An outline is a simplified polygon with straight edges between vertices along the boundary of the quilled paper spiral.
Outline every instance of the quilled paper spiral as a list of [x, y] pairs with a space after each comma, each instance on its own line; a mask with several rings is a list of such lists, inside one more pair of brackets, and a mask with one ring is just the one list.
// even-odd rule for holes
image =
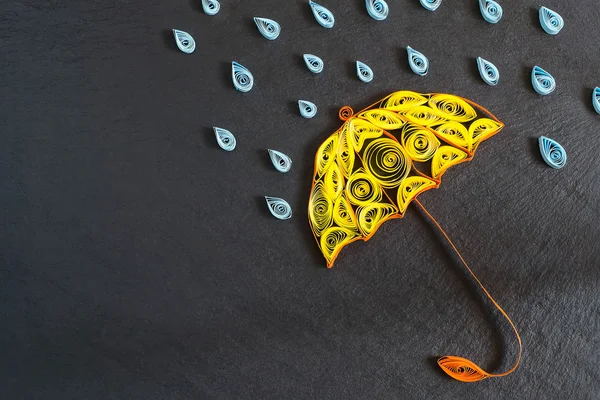
[[360, 61], [356, 61], [356, 70], [358, 78], [362, 81], [366, 83], [371, 82], [373, 79], [374, 75], [372, 70], [369, 66], [364, 63]]
[[600, 87], [597, 87], [593, 90], [592, 95], [592, 103], [595, 110], [599, 115], [600, 113]]
[[233, 134], [229, 131], [223, 128], [213, 127], [217, 142], [220, 147], [224, 150], [229, 151], [233, 151], [236, 146], [236, 140]]
[[479, 367], [470, 361], [464, 358], [455, 356], [445, 356], [447, 357], [442, 357], [438, 360], [438, 364], [446, 373], [454, 378], [463, 382], [477, 382], [490, 376]]
[[313, 103], [309, 101], [303, 100], [299, 100], [298, 103], [300, 113], [302, 117], [309, 119], [314, 117], [317, 113], [317, 106]]
[[405, 121], [396, 113], [387, 110], [379, 109], [371, 110], [359, 114], [359, 117], [367, 120], [375, 126], [382, 129], [387, 130], [391, 130], [398, 129], [404, 125]]
[[348, 106], [343, 106], [339, 111], [339, 118], [343, 121], [345, 121], [349, 119], [353, 116], [354, 112], [352, 108]]
[[418, 124], [426, 126], [431, 126], [439, 124], [445, 121], [433, 110], [427, 106], [418, 106], [411, 109], [404, 114], [405, 118], [409, 121]]
[[191, 35], [186, 32], [177, 29], [173, 29], [173, 32], [177, 47], [183, 52], [187, 54], [193, 53], [196, 47], [195, 41]]
[[208, 15], [215, 15], [219, 12], [220, 8], [220, 4], [218, 0], [202, 0], [202, 5], [204, 12]]
[[539, 144], [540, 150], [542, 157], [547, 164], [553, 168], [558, 169], [564, 167], [567, 161], [567, 156], [566, 152], [562, 146], [557, 142], [542, 135], [539, 139]]
[[326, 257], [333, 257], [340, 246], [343, 246], [353, 241], [359, 234], [355, 231], [351, 230], [340, 227], [333, 226], [326, 229], [323, 233], [319, 241], [319, 245]]
[[407, 47], [408, 61], [409, 65], [413, 72], [417, 74], [422, 76], [426, 75], [429, 69], [429, 62], [427, 58], [421, 53], [415, 50], [409, 46]]
[[236, 62], [232, 62], [232, 78], [234, 86], [238, 91], [245, 92], [249, 92], [253, 88], [254, 80], [253, 76], [247, 68]]
[[448, 168], [458, 164], [465, 160], [467, 160], [469, 156], [466, 152], [452, 146], [444, 145], [439, 147], [434, 156], [431, 163], [431, 176], [436, 179], [439, 179]]
[[415, 92], [409, 91], [399, 91], [389, 96], [381, 103], [381, 108], [387, 109], [392, 111], [403, 112], [424, 104], [428, 102], [426, 97]]
[[373, 202], [378, 203], [382, 198], [382, 191], [380, 186], [372, 175], [362, 172], [359, 170], [352, 175], [348, 180], [346, 187], [346, 194], [349, 201], [353, 204], [359, 206], [365, 206]]
[[348, 139], [353, 147], [355, 151], [359, 151], [363, 149], [364, 145], [367, 140], [381, 137], [383, 134], [383, 129], [379, 128], [373, 124], [360, 118], [355, 118], [348, 124], [347, 131]]
[[411, 201], [415, 199], [419, 194], [427, 190], [438, 187], [435, 181], [423, 176], [411, 176], [403, 180], [398, 190], [397, 197], [398, 211], [403, 214], [406, 210]]
[[338, 137], [331, 137], [323, 143], [319, 148], [317, 152], [316, 163], [317, 172], [318, 172], [320, 176], [324, 175], [325, 173], [331, 166], [335, 161], [335, 157], [338, 144]]
[[344, 186], [344, 179], [341, 173], [339, 166], [334, 164], [326, 173], [324, 177], [325, 190], [326, 190], [328, 195], [336, 199], [342, 191]]
[[428, 103], [431, 108], [438, 112], [441, 117], [450, 120], [461, 122], [467, 122], [473, 120], [477, 117], [477, 113], [471, 105], [462, 99], [456, 96], [445, 94], [436, 94], [431, 97]]
[[263, 18], [259, 17], [255, 17], [254, 21], [259, 31], [266, 39], [271, 40], [275, 40], [280, 35], [281, 29], [280, 25], [275, 21], [271, 19]]
[[268, 152], [273, 165], [279, 172], [285, 173], [290, 170], [292, 165], [292, 161], [289, 156], [281, 152], [272, 149], [268, 149]]
[[547, 95], [553, 92], [556, 88], [556, 82], [553, 76], [538, 66], [534, 66], [531, 77], [532, 81], [532, 85], [534, 89], [538, 94], [543, 95]]
[[308, 69], [312, 72], [316, 74], [320, 73], [323, 71], [324, 67], [324, 63], [322, 59], [314, 55], [310, 54], [305, 54], [304, 53], [303, 58]]
[[564, 26], [564, 21], [562, 17], [557, 13], [545, 7], [541, 7], [539, 10], [539, 17], [540, 23], [545, 32], [549, 34], [554, 35], [558, 34]]
[[356, 229], [357, 223], [356, 216], [350, 204], [344, 195], [340, 195], [336, 200], [333, 206], [333, 221], [339, 226], [343, 228], [351, 231]]
[[480, 10], [484, 20], [490, 23], [494, 24], [500, 21], [503, 15], [503, 11], [501, 6], [496, 1], [492, 0], [479, 0]]
[[329, 226], [333, 220], [333, 203], [326, 191], [322, 182], [320, 182], [313, 187], [310, 203], [311, 212], [309, 216], [312, 222], [313, 229], [320, 234]]
[[315, 18], [320, 25], [328, 29], [333, 27], [335, 23], [335, 19], [333, 13], [326, 8], [318, 4], [311, 0], [309, 4]]
[[396, 206], [390, 203], [381, 203], [369, 204], [359, 208], [357, 212], [357, 216], [358, 224], [362, 234], [366, 236], [369, 236], [375, 232], [381, 223], [390, 217], [398, 213], [398, 210]]
[[429, 160], [433, 157], [440, 145], [440, 142], [432, 131], [418, 125], [410, 124], [406, 124], [403, 129], [401, 137], [401, 143], [412, 160], [420, 162], [425, 162]]
[[280, 198], [274, 197], [265, 196], [265, 198], [268, 208], [272, 215], [278, 219], [282, 220], [286, 220], [292, 218], [292, 208], [285, 200]]
[[430, 11], [434, 11], [438, 9], [442, 2], [442, 0], [420, 0], [421, 5], [426, 9]]
[[495, 86], [498, 84], [500, 76], [499, 72], [495, 65], [488, 61], [478, 56], [477, 63], [478, 69], [481, 77], [484, 82], [491, 86]]
[[363, 161], [366, 168], [370, 175], [375, 178], [380, 185], [385, 188], [392, 188], [398, 186], [400, 182], [408, 176], [411, 168], [410, 158], [405, 150], [398, 142], [388, 138], [382, 138], [369, 144], [366, 149], [363, 156]]
[[366, 8], [369, 15], [374, 19], [378, 21], [384, 20], [388, 17], [389, 9], [388, 5], [385, 0], [366, 0]]
[[462, 124], [456, 121], [448, 121], [435, 128], [435, 133], [445, 141], [451, 144], [464, 150], [469, 150], [471, 143], [470, 136], [468, 131], [466, 127]]

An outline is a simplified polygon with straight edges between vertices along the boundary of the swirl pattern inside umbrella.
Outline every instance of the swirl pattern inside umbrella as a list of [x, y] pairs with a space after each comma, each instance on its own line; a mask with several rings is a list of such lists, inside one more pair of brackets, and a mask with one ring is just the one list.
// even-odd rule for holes
[[367, 240], [374, 234], [382, 223], [393, 218], [401, 218], [409, 205], [419, 194], [439, 186], [443, 174], [451, 167], [463, 162], [471, 160], [480, 143], [501, 130], [504, 125], [483, 108], [465, 99], [449, 94], [423, 94], [407, 91], [399, 91], [355, 114], [348, 106], [340, 110], [340, 118], [345, 121], [341, 128], [325, 140], [317, 151], [315, 162], [315, 172], [309, 204], [309, 219], [311, 227], [329, 267], [333, 264], [340, 250], [346, 245], [358, 239]]

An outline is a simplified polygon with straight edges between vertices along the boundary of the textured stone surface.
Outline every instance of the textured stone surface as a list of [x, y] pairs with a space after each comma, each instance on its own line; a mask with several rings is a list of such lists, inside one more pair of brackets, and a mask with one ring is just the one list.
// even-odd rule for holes
[[[222, 1], [221, 13], [214, 17], [204, 15], [199, 0], [91, 2], [27, 1], [0, 4], [1, 95], [0, 142], [0, 278], [0, 386], [3, 399], [593, 399], [599, 394], [598, 350], [600, 339], [600, 242], [600, 119], [590, 104], [591, 88], [600, 85], [599, 14], [596, 0], [556, 1], [544, 4], [563, 15], [566, 27], [555, 38], [542, 32], [535, 1], [503, 2], [504, 17], [498, 25], [484, 23], [475, 0], [445, 1], [435, 13], [425, 11], [416, 0], [390, 1], [389, 19], [378, 23], [368, 16], [363, 1], [322, 0], [336, 16], [336, 27], [326, 31], [315, 22], [306, 0]], [[481, 146], [473, 162], [450, 169], [440, 190], [424, 193], [419, 199], [445, 228], [470, 264], [519, 327], [525, 348], [522, 365], [510, 377], [466, 385], [449, 380], [434, 363], [438, 355], [466, 356], [490, 371], [503, 371], [513, 363], [517, 346], [509, 327], [475, 287], [431, 225], [413, 205], [403, 220], [386, 222], [370, 242], [345, 247], [332, 270], [327, 270], [309, 229], [306, 210], [315, 151], [325, 137], [340, 125], [336, 111], [346, 103], [357, 110], [399, 89], [460, 94], [486, 107], [507, 125], [502, 132]], [[544, 164], [536, 147], [540, 134], [558, 140], [568, 152], [568, 165], [558, 172]], [[544, 98], [532, 91], [529, 73], [536, 63], [554, 75], [558, 90]], [[233, 89], [229, 64], [235, 59], [253, 72], [256, 87], [248, 94]], [[274, 220], [265, 207], [263, 195], [283, 197], [295, 208], [292, 221]], [[426, 78], [412, 74], [405, 59], [407, 44], [425, 54], [432, 64]], [[488, 87], [479, 77], [475, 59], [480, 56], [496, 64], [501, 74], [499, 87]], [[273, 18], [283, 26], [277, 41], [266, 41], [254, 27], [253, 16]], [[211, 126], [227, 128], [237, 136], [238, 146], [232, 154], [217, 148]], [[179, 28], [193, 35], [198, 47], [192, 56], [177, 51], [170, 29]], [[267, 148], [284, 151], [295, 163], [285, 176], [271, 167]], [[304, 53], [319, 55], [326, 62], [323, 74], [311, 75], [301, 58]], [[298, 114], [297, 99], [313, 100], [320, 109], [316, 118], [307, 121]], [[366, 62], [376, 73], [371, 84], [360, 83], [355, 74], [355, 60]]]

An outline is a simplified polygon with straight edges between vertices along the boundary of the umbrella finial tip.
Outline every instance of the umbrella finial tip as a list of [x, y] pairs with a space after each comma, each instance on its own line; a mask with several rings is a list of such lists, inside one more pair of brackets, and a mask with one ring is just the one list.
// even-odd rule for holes
[[340, 109], [339, 113], [339, 117], [342, 121], [346, 121], [350, 119], [353, 116], [354, 112], [352, 108], [348, 106], [344, 106]]

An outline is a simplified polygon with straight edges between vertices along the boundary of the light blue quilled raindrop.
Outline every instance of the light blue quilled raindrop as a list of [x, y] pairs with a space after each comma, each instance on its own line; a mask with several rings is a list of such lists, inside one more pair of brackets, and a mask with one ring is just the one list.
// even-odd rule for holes
[[547, 164], [553, 168], [558, 169], [564, 167], [567, 161], [567, 155], [563, 147], [557, 142], [542, 135], [539, 139], [539, 145], [541, 154], [544, 160]]
[[434, 11], [438, 9], [442, 2], [442, 0], [420, 0], [421, 5], [426, 9], [430, 11]]
[[224, 150], [229, 151], [233, 151], [236, 146], [236, 140], [233, 134], [229, 131], [223, 128], [213, 127], [217, 142], [220, 147]]
[[273, 165], [277, 171], [284, 173], [288, 172], [291, 168], [292, 164], [290, 157], [283, 153], [272, 149], [268, 149], [268, 152]]
[[547, 95], [553, 92], [556, 88], [556, 82], [553, 76], [538, 66], [534, 66], [531, 78], [533, 87], [536, 92], [541, 95]]
[[415, 50], [408, 46], [407, 49], [408, 59], [409, 65], [413, 72], [416, 74], [423, 76], [427, 74], [429, 69], [429, 62], [427, 58], [421, 53]]
[[292, 218], [292, 209], [290, 205], [284, 200], [280, 198], [274, 197], [264, 196], [269, 210], [274, 217], [281, 220], [286, 220]]
[[219, 12], [220, 8], [220, 4], [218, 0], [202, 0], [202, 5], [204, 12], [208, 15], [215, 15]]
[[302, 117], [309, 119], [314, 117], [317, 113], [317, 106], [313, 103], [309, 101], [303, 100], [299, 100], [298, 103], [300, 113]]
[[232, 77], [233, 83], [235, 87], [238, 91], [245, 92], [249, 92], [253, 88], [254, 80], [253, 76], [247, 68], [236, 62], [232, 62]]
[[388, 17], [389, 9], [388, 5], [385, 0], [366, 0], [366, 6], [368, 14], [374, 19], [378, 21], [384, 20]]
[[600, 87], [596, 87], [593, 91], [592, 96], [592, 103], [595, 110], [599, 115], [600, 113]]
[[479, 0], [480, 10], [483, 17], [487, 22], [494, 24], [500, 21], [503, 15], [503, 10], [499, 3], [493, 0]]
[[310, 54], [305, 54], [304, 53], [303, 58], [309, 70], [314, 73], [317, 74], [322, 72], [324, 68], [324, 63], [322, 59], [314, 55]]
[[541, 7], [539, 10], [539, 17], [540, 23], [545, 32], [549, 34], [554, 35], [558, 34], [564, 25], [564, 21], [562, 17], [557, 13], [545, 7]]
[[279, 35], [281, 31], [280, 25], [275, 21], [267, 18], [255, 17], [254, 21], [259, 31], [263, 36], [269, 40], [275, 40]]
[[315, 18], [320, 25], [326, 28], [331, 28], [334, 26], [335, 20], [333, 13], [326, 8], [318, 4], [311, 0], [309, 4]]
[[498, 84], [500, 76], [499, 72], [495, 65], [488, 61], [478, 56], [477, 63], [478, 69], [481, 77], [484, 82], [491, 86], [495, 86]]
[[174, 35], [177, 47], [183, 52], [187, 54], [193, 53], [196, 47], [195, 41], [191, 35], [186, 32], [177, 29], [173, 29], [173, 35]]
[[360, 61], [356, 61], [356, 70], [358, 78], [362, 81], [366, 83], [370, 82], [374, 79], [374, 74], [372, 70], [369, 66], [364, 63]]

